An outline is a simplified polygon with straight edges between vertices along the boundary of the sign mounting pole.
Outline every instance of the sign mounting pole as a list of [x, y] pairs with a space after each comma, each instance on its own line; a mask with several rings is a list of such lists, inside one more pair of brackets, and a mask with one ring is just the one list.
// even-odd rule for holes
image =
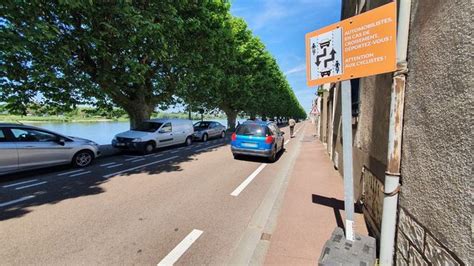
[[352, 157], [353, 153], [352, 148], [352, 114], [351, 91], [351, 85], [350, 80], [342, 82], [341, 94], [342, 116], [342, 127], [343, 149], [343, 166], [344, 188], [344, 194], [345, 200], [344, 200], [346, 220], [345, 226], [346, 232], [346, 239], [354, 242], [354, 232], [353, 228], [354, 220], [353, 179], [353, 162]]
[[343, 151], [343, 169], [345, 198], [346, 228], [346, 236], [348, 240], [354, 241], [354, 233], [353, 229], [354, 217], [353, 165], [352, 156], [352, 128], [351, 79], [353, 79], [396, 71], [396, 12], [397, 8], [396, 1], [394, 1], [374, 9], [306, 34], [305, 39], [306, 44], [307, 82], [308, 87], [329, 83], [342, 82], [341, 95], [342, 115]]

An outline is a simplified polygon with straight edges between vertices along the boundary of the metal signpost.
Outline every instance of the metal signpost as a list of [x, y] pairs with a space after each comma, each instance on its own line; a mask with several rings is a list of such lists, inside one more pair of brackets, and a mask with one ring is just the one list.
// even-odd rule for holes
[[306, 43], [307, 80], [308, 86], [315, 86], [323, 84], [342, 81], [341, 95], [342, 101], [343, 165], [346, 222], [345, 226], [346, 230], [345, 235], [347, 240], [354, 241], [354, 233], [353, 229], [354, 217], [353, 175], [352, 144], [352, 112], [350, 79], [369, 76], [384, 73], [396, 71], [396, 3], [392, 2], [385, 5], [307, 34], [305, 39]]

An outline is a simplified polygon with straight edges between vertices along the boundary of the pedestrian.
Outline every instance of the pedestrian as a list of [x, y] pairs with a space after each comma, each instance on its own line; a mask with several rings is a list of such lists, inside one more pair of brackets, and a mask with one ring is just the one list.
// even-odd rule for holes
[[289, 121], [290, 133], [290, 137], [293, 138], [294, 136], [294, 128], [296, 124], [295, 120], [292, 118], [291, 117]]

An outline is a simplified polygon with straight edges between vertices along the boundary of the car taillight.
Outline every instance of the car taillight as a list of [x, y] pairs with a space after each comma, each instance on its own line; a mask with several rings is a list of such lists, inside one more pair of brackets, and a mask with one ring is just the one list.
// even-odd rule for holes
[[233, 133], [231, 137], [231, 140], [234, 141], [235, 141], [237, 137], [236, 134], [237, 133]]
[[274, 141], [275, 140], [273, 136], [267, 136], [265, 140], [266, 143], [268, 144], [272, 144]]

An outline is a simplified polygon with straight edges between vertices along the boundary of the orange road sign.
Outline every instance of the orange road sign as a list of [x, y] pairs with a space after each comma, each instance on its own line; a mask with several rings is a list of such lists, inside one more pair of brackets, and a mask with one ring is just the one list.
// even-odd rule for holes
[[396, 71], [396, 1], [385, 5], [323, 28], [309, 33], [305, 35], [306, 49], [307, 79], [308, 86], [314, 86], [322, 84]]

